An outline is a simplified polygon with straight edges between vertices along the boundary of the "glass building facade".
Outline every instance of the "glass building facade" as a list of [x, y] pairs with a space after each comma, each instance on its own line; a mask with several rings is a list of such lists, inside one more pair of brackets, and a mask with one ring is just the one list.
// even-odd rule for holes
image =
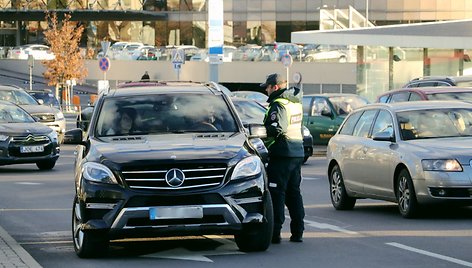
[[[225, 41], [226, 45], [261, 44], [275, 42], [290, 42], [290, 33], [294, 31], [313, 30], [319, 29], [319, 9], [344, 9], [351, 6], [364, 15], [377, 26], [383, 25], [470, 18], [472, 14], [472, 1], [468, 0], [342, 0], [224, 0], [224, 23]], [[88, 46], [97, 46], [102, 40], [119, 41], [134, 41], [156, 46], [173, 45], [192, 45], [202, 48], [206, 47], [207, 11], [207, 1], [203, 0], [0, 0], [0, 10], [12, 9], [25, 10], [65, 9], [118, 10], [143, 10], [147, 12], [159, 12], [167, 15], [167, 20], [145, 21], [87, 21], [87, 31], [86, 42]], [[19, 22], [21, 31], [21, 44], [32, 43], [41, 43], [43, 37], [41, 33], [45, 26], [43, 22]], [[0, 46], [9, 46], [16, 45], [12, 30], [18, 28], [14, 21], [1, 21], [0, 26]]]

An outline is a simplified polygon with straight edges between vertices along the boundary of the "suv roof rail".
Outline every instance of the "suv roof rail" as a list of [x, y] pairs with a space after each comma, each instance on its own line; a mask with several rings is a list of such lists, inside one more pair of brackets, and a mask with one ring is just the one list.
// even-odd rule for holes
[[206, 84], [209, 86], [214, 89], [219, 91], [222, 92], [221, 88], [219, 87], [218, 83], [217, 83], [213, 81], [210, 81]]
[[421, 76], [423, 77], [418, 77], [411, 80], [412, 81], [416, 81], [428, 79], [442, 79], [451, 80], [453, 79], [449, 76]]

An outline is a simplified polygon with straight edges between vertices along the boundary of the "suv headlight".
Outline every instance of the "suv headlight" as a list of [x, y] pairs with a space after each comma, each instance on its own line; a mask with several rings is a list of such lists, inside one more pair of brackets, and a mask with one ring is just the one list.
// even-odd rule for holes
[[88, 162], [83, 165], [82, 170], [82, 174], [86, 180], [97, 182], [111, 184], [117, 184], [117, 180], [112, 172], [109, 168], [102, 164], [92, 162]]
[[63, 120], [64, 118], [64, 114], [60, 111], [58, 111], [55, 116], [57, 120]]
[[55, 141], [57, 142], [58, 137], [57, 132], [53, 130], [54, 131], [52, 131], [48, 134], [47, 135], [51, 141]]
[[462, 167], [458, 161], [454, 159], [435, 159], [431, 160], [422, 160], [422, 166], [424, 171], [442, 171], [459, 172], [463, 171]]
[[237, 164], [231, 177], [231, 180], [235, 180], [248, 177], [254, 176], [260, 174], [262, 170], [261, 165], [262, 167], [262, 164], [260, 158], [256, 156], [252, 156], [245, 158], [242, 160]]
[[8, 135], [0, 134], [0, 141], [5, 141], [10, 137]]

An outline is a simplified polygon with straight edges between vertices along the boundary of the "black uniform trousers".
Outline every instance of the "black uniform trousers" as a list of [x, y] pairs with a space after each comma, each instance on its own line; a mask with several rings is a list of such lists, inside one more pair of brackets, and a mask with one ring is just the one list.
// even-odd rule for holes
[[291, 220], [290, 226], [291, 234], [295, 236], [302, 236], [304, 229], [304, 224], [303, 220], [305, 215], [302, 198], [300, 190], [301, 178], [301, 166], [303, 162], [303, 157], [278, 157], [270, 156], [269, 162], [267, 168], [269, 183], [269, 188], [273, 202], [274, 218], [274, 236], [279, 235], [285, 219], [285, 205], [287, 206]]

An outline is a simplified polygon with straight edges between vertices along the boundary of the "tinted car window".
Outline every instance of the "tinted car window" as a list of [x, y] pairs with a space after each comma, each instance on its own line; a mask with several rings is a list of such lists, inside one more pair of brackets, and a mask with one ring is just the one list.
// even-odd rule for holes
[[383, 97], [382, 95], [379, 99], [379, 102], [382, 103], [387, 103], [388, 101], [388, 99], [390, 95], [385, 95]]
[[358, 112], [354, 113], [347, 118], [339, 133], [345, 135], [352, 135], [354, 128], [359, 118], [362, 114], [362, 112]]
[[403, 102], [408, 101], [410, 93], [408, 92], [401, 92], [403, 93], [399, 93], [393, 94], [390, 100], [390, 103], [397, 102]]
[[393, 120], [389, 112], [385, 111], [386, 110], [381, 110], [378, 115], [374, 124], [372, 132], [374, 134], [380, 132], [388, 131], [391, 134], [393, 134]]
[[369, 103], [368, 100], [360, 96], [336, 96], [332, 97], [328, 97], [338, 115], [347, 115], [353, 110], [360, 107], [364, 106]]
[[[433, 87], [438, 85], [439, 84], [435, 81], [423, 81], [425, 82], [417, 83], [416, 86], [419, 87]], [[448, 85], [449, 84], [445, 84], [443, 85]], [[442, 85], [444, 84], [440, 84]]]
[[366, 137], [368, 137], [370, 129], [374, 119], [374, 117], [377, 112], [377, 110], [366, 110], [362, 115], [358, 121], [355, 127], [353, 132], [353, 136]]
[[305, 97], [302, 99], [303, 111], [303, 115], [305, 116], [309, 116], [310, 114], [311, 108], [311, 104], [312, 98], [310, 97]]
[[233, 103], [243, 123], [254, 124], [262, 124], [264, 119], [264, 116], [266, 112], [266, 109], [260, 105], [252, 101], [234, 101], [233, 99]]
[[329, 111], [331, 110], [325, 98], [316, 98], [315, 99], [311, 108], [311, 115], [314, 116], [320, 116], [323, 110], [325, 111]]
[[30, 95], [39, 100], [39, 99], [43, 100], [44, 104], [47, 105], [49, 105], [58, 108], [60, 107], [58, 100], [56, 99], [52, 93], [44, 92], [31, 92]]
[[107, 98], [104, 103], [97, 122], [96, 133], [97, 136], [104, 136], [117, 135], [112, 132], [111, 135], [109, 130], [115, 127], [119, 128], [122, 113], [125, 109], [133, 111], [133, 127], [127, 133], [115, 132], [124, 135], [156, 134], [174, 132], [237, 132], [237, 125], [235, 120], [222, 96], [193, 94], [189, 95], [183, 94], [167, 95], [128, 96], [124, 97]]
[[409, 101], [417, 101], [422, 100], [421, 96], [419, 94], [412, 92], [411, 93], [409, 99]]
[[446, 93], [438, 93], [428, 94], [428, 99], [431, 100], [455, 100], [472, 101], [472, 92], [450, 92]]

